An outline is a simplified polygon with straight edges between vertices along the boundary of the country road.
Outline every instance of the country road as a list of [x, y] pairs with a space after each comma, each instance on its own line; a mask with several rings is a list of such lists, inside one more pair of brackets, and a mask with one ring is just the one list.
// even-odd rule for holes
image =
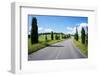
[[86, 56], [81, 53], [81, 52], [75, 45], [71, 39], [66, 40], [61, 42], [59, 42], [55, 44], [53, 44], [45, 48], [41, 49], [38, 51], [29, 55], [28, 58], [29, 62], [31, 60], [49, 60], [62, 59], [73, 59], [82, 58], [86, 58]]

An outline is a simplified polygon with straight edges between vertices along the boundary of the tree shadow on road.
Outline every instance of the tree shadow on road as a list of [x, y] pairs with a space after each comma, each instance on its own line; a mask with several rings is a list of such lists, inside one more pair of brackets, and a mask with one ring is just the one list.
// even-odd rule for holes
[[63, 47], [65, 46], [59, 45], [49, 45], [49, 47]]

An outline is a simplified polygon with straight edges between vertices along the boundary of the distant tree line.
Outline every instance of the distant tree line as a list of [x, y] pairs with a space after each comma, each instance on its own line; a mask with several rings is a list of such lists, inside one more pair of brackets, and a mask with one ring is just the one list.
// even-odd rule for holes
[[54, 33], [52, 30], [51, 33], [43, 33], [40, 35], [45, 35], [45, 39], [47, 40], [47, 35], [51, 35], [51, 40], [55, 40], [53, 39], [57, 40], [69, 38], [72, 36], [69, 34], [67, 34], [67, 35], [63, 33]]
[[50, 34], [52, 33], [50, 32], [53, 32], [53, 34], [63, 34], [65, 33], [60, 33], [54, 32], [53, 31], [49, 32], [40, 33], [37, 35], [41, 35]]

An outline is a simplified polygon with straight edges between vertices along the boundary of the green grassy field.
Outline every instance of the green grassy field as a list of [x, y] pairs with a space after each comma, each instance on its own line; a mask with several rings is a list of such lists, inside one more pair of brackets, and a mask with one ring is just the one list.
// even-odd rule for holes
[[79, 41], [73, 40], [75, 44], [81, 51], [81, 52], [87, 56], [88, 56], [88, 46], [86, 46], [86, 45], [81, 43], [79, 39]]
[[[39, 42], [35, 44], [32, 45], [31, 43], [31, 39], [29, 37], [28, 40], [28, 54], [30, 54], [37, 51], [42, 48], [49, 46], [51, 44], [53, 44], [64, 40], [66, 39], [55, 40], [55, 33], [54, 36], [54, 40], [51, 40], [51, 35], [49, 33], [47, 36], [47, 40], [45, 40], [45, 35], [40, 35], [39, 38]], [[61, 36], [60, 37], [61, 39]]]

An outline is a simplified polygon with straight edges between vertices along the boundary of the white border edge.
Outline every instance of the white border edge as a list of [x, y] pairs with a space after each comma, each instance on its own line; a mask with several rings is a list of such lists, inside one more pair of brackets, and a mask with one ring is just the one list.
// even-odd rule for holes
[[15, 3], [11, 3], [11, 72], [14, 73], [15, 71], [15, 50], [14, 52], [15, 48], [15, 25], [14, 27], [15, 23], [15, 9], [14, 11], [15, 7]]
[[19, 3], [13, 2], [11, 4], [11, 72], [15, 74], [20, 73], [21, 72], [20, 67], [20, 7], [21, 5]]

